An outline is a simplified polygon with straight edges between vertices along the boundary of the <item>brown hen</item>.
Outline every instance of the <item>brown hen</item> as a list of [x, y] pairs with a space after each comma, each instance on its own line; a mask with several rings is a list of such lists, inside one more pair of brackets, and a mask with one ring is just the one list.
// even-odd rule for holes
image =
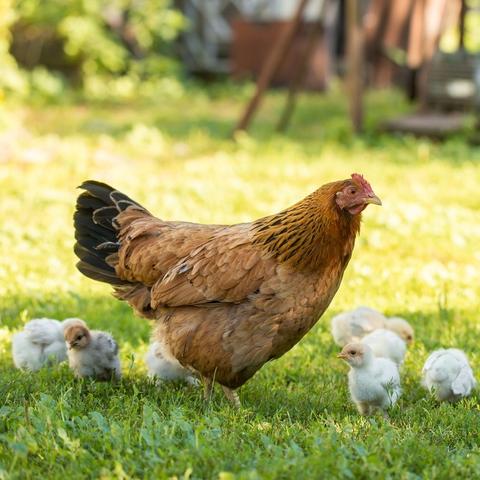
[[75, 252], [80, 259], [76, 267], [86, 276], [113, 285], [116, 297], [128, 302], [140, 316], [155, 320], [155, 340], [163, 344], [163, 354], [177, 360], [185, 367], [204, 377], [208, 389], [212, 381], [221, 384], [228, 398], [237, 404], [238, 398], [234, 391], [254, 375], [267, 361], [278, 358], [293, 347], [313, 326], [329, 305], [338, 288], [351, 255], [360, 226], [361, 212], [369, 203], [382, 204], [362, 175], [354, 174], [348, 179], [326, 184], [296, 204], [279, 213], [248, 223], [225, 226], [159, 220], [128, 197], [105, 184], [88, 180], [80, 186], [85, 190], [78, 198], [74, 218], [76, 243]]

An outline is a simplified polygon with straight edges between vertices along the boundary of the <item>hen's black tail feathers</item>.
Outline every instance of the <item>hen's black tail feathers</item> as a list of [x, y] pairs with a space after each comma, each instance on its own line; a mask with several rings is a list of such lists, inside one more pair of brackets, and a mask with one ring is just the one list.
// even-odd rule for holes
[[76, 243], [74, 247], [74, 252], [80, 260], [76, 265], [79, 271], [89, 278], [108, 283], [115, 286], [132, 285], [128, 281], [118, 278], [114, 268], [107, 263], [107, 257], [116, 253], [120, 246], [117, 236], [117, 229], [116, 216], [125, 209], [131, 206], [143, 209], [143, 207], [122, 193], [103, 183], [90, 180], [82, 183], [79, 188], [86, 190], [77, 199], [74, 221]]

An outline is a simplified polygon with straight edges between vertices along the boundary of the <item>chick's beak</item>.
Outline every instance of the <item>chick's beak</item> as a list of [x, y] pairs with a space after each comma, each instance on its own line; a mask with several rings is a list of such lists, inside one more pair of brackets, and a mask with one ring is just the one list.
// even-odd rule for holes
[[370, 194], [364, 201], [365, 201], [365, 204], [373, 204], [381, 206], [382, 204], [382, 202], [379, 197], [374, 194]]
[[337, 353], [337, 358], [345, 359], [347, 356], [347, 354], [342, 352], [341, 351], [338, 355]]

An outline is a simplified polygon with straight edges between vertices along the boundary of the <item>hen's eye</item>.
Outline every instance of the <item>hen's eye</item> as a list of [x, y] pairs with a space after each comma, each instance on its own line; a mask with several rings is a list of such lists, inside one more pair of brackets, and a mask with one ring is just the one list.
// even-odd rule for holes
[[351, 195], [354, 195], [356, 192], [357, 191], [353, 188], [352, 187], [349, 191], [350, 196]]

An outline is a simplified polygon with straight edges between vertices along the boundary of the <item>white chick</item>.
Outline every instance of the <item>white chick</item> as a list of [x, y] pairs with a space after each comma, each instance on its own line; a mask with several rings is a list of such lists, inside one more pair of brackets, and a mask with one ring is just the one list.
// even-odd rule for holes
[[361, 339], [361, 343], [368, 345], [371, 349], [376, 357], [388, 358], [389, 359], [399, 366], [402, 365], [406, 351], [406, 344], [397, 334], [392, 331], [385, 329], [378, 329], [367, 335]]
[[59, 363], [67, 359], [67, 351], [64, 339], [64, 327], [71, 319], [66, 319], [63, 323], [57, 320], [45, 318], [34, 319], [24, 325], [24, 330], [14, 335], [12, 339], [12, 352], [14, 363], [17, 368], [26, 369], [32, 371], [36, 371], [46, 364], [50, 364]]
[[412, 343], [414, 339], [414, 331], [410, 324], [404, 319], [400, 317], [390, 317], [386, 319], [384, 328], [392, 331], [400, 337], [408, 344]]
[[145, 360], [148, 368], [148, 373], [150, 377], [155, 378], [160, 382], [174, 380], [183, 380], [192, 385], [199, 386], [199, 381], [192, 375], [190, 371], [183, 367], [173, 356], [169, 355], [165, 350], [160, 342], [156, 341], [151, 343], [145, 356]]
[[89, 330], [83, 321], [78, 320], [71, 322], [65, 329], [64, 335], [68, 350], [68, 358], [70, 367], [74, 372], [77, 377], [92, 377], [98, 380], [111, 380], [120, 378], [121, 374], [120, 362], [118, 355], [118, 346], [110, 334], [101, 331]]
[[386, 416], [386, 409], [394, 405], [401, 394], [400, 378], [398, 369], [395, 363], [386, 358], [378, 358], [374, 356], [373, 352], [369, 346], [361, 343], [350, 343], [344, 347], [338, 357], [343, 359], [351, 366], [348, 376], [349, 384], [349, 388], [352, 400], [356, 405], [359, 412], [363, 415], [367, 415], [378, 409], [383, 411]]
[[464, 352], [458, 349], [452, 348], [448, 349], [439, 349], [430, 354], [426, 361], [422, 371], [424, 386], [431, 392], [435, 394], [437, 400], [454, 402], [459, 400], [464, 397], [469, 396], [476, 383], [473, 373], [466, 356]]
[[386, 317], [381, 313], [369, 307], [362, 306], [350, 311], [344, 312], [332, 318], [331, 325], [331, 329], [334, 340], [336, 344], [342, 347], [347, 344], [353, 342], [357, 342], [367, 334], [379, 328], [385, 328]]

